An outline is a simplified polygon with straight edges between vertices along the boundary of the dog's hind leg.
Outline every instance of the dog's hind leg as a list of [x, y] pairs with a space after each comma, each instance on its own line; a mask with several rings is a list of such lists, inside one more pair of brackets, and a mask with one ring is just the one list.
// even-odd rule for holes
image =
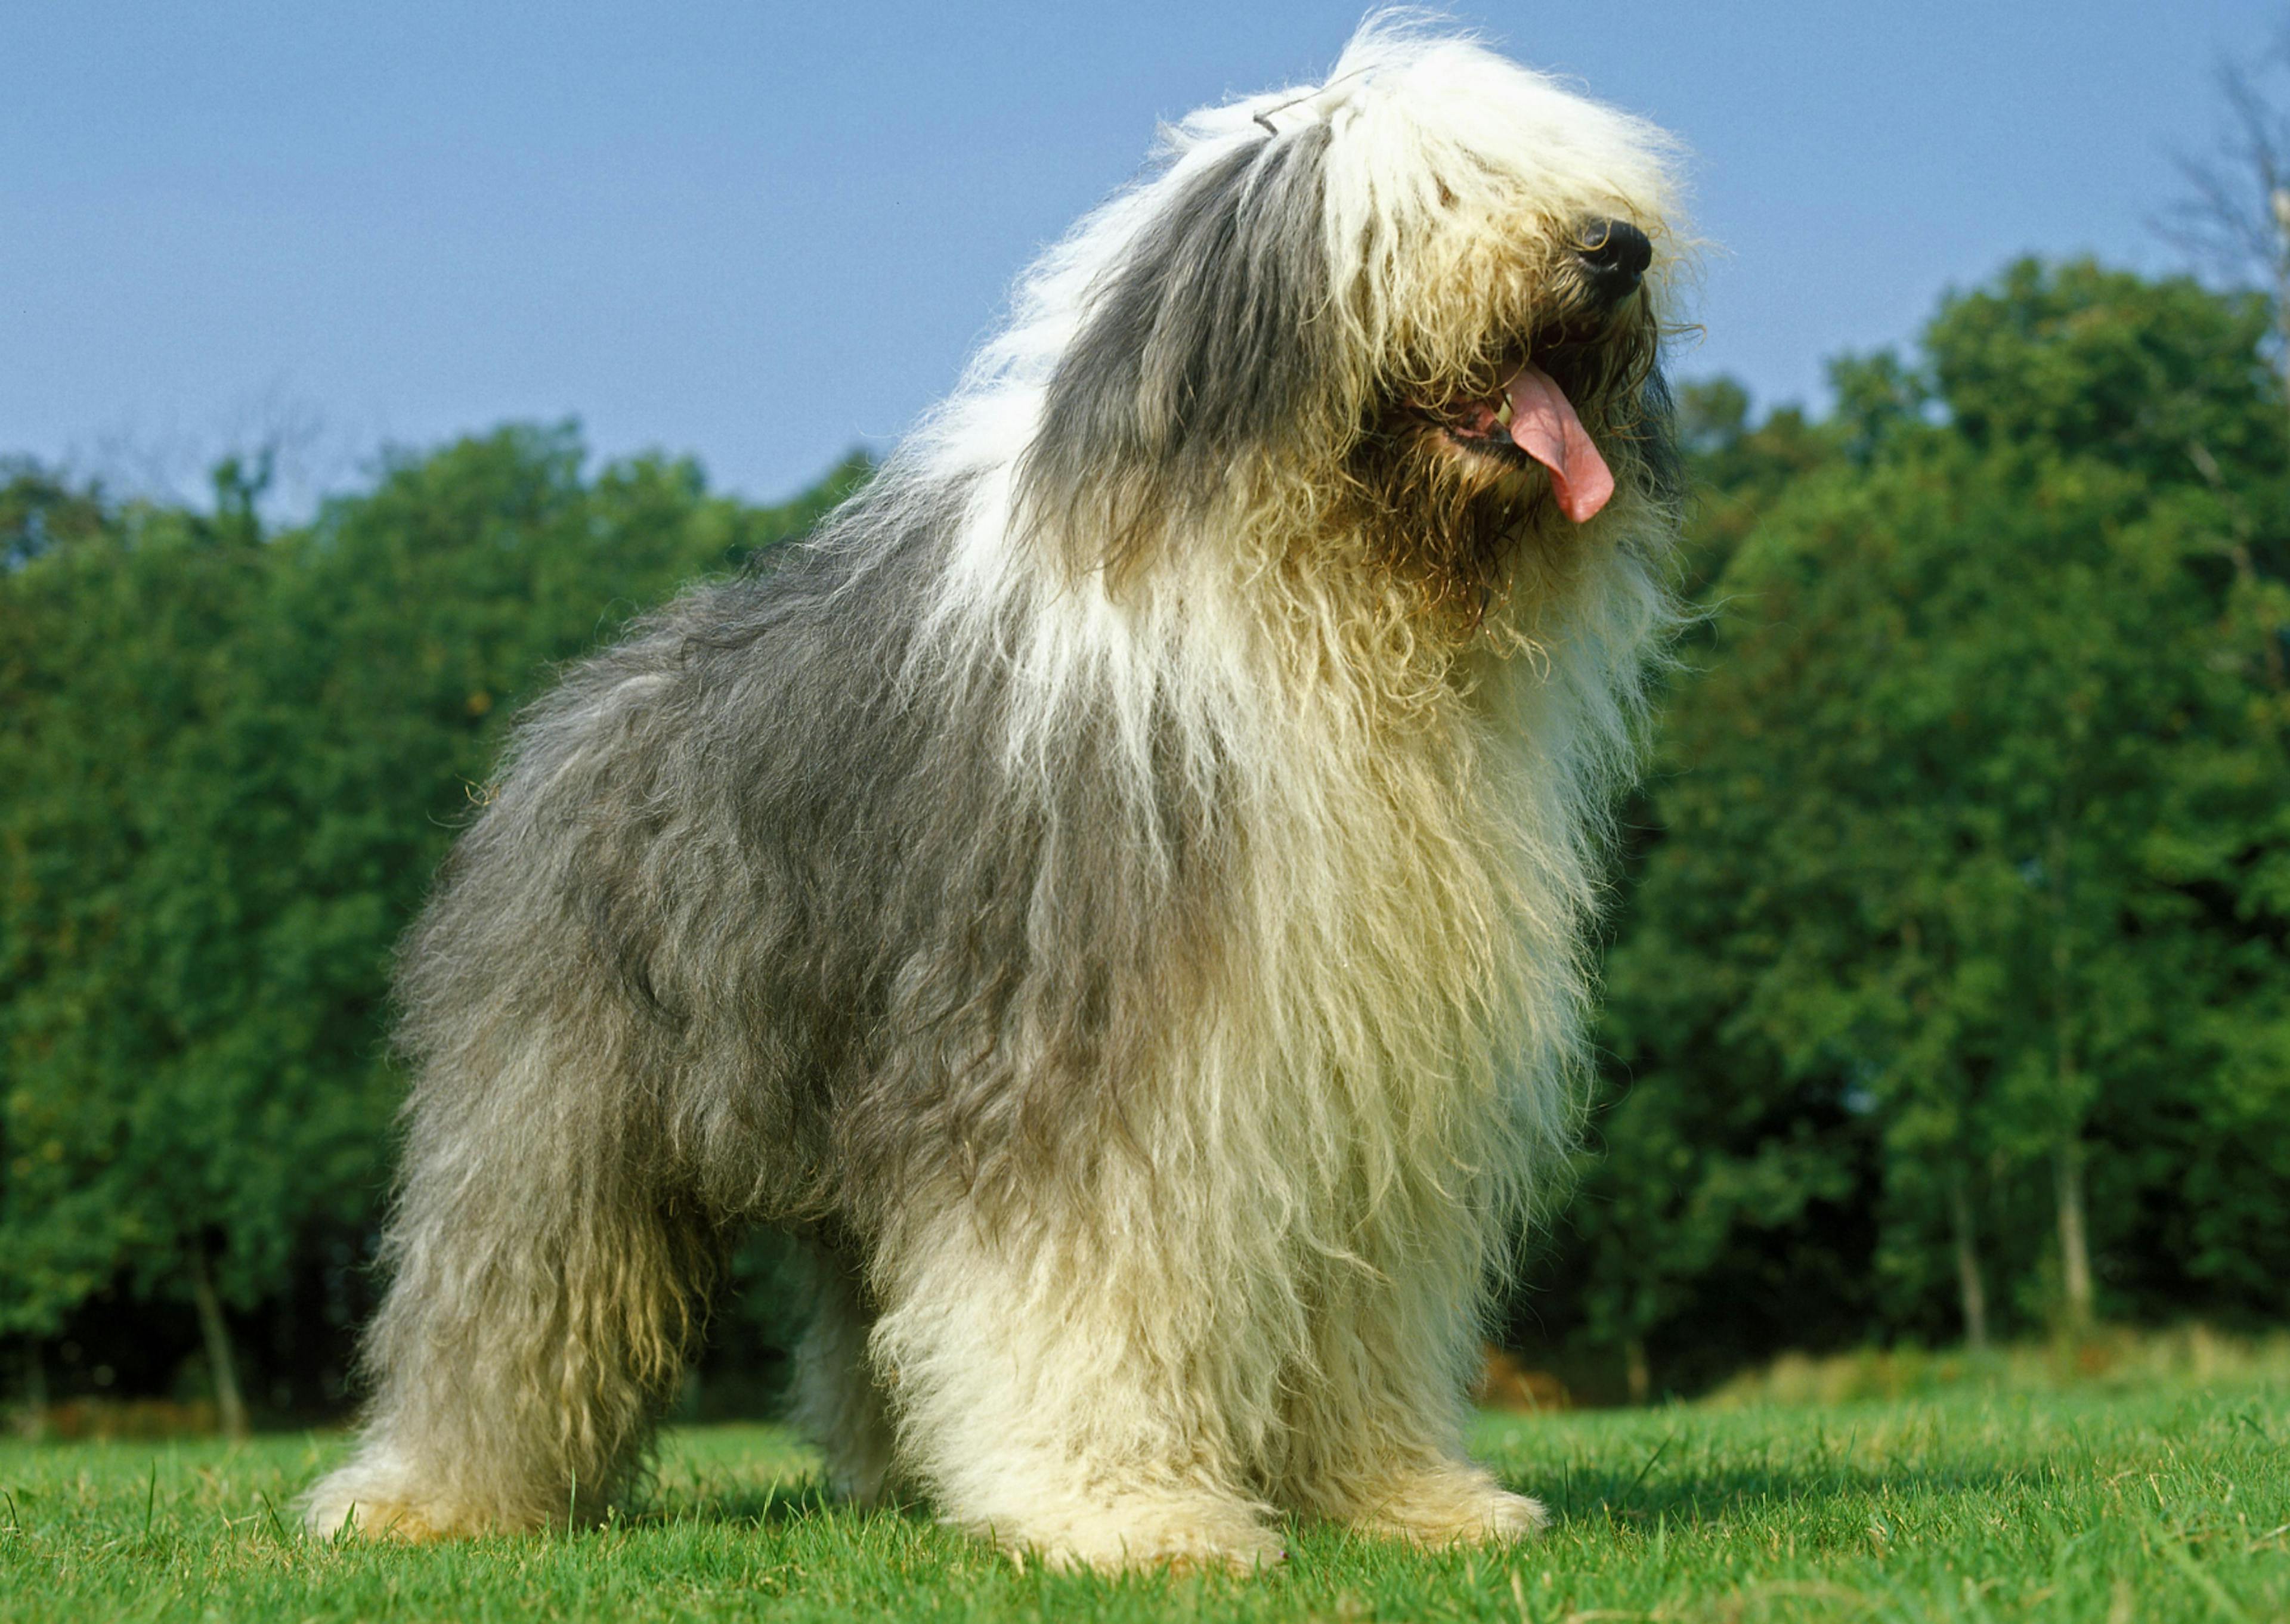
[[531, 1044], [479, 1085], [433, 1072], [417, 1086], [400, 1197], [384, 1246], [394, 1276], [364, 1350], [375, 1388], [356, 1456], [311, 1491], [303, 1508], [308, 1529], [420, 1539], [592, 1523], [641, 1466], [656, 1417], [677, 1382], [717, 1257], [716, 1231], [696, 1211], [669, 1200], [613, 1103], [621, 1093], [595, 1074], [597, 1051], [566, 1044], [553, 1056]]
[[793, 1420], [825, 1453], [829, 1484], [837, 1493], [862, 1505], [878, 1505], [897, 1500], [893, 1423], [870, 1360], [868, 1343], [876, 1315], [859, 1270], [843, 1249], [822, 1243], [808, 1245], [813, 1289], [812, 1318], [795, 1353]]

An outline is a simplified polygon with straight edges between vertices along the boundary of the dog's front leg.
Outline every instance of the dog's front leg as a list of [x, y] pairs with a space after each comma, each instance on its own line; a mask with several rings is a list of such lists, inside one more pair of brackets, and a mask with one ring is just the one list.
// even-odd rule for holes
[[959, 1200], [917, 1222], [877, 1260], [886, 1310], [873, 1337], [874, 1356], [898, 1412], [901, 1456], [954, 1524], [1058, 1565], [1115, 1569], [1151, 1565], [1248, 1571], [1281, 1562], [1285, 1548], [1267, 1521], [1269, 1508], [1244, 1490], [1243, 1444], [1230, 1424], [1234, 1383], [1269, 1388], [1269, 1371], [1250, 1371], [1248, 1338], [1219, 1323], [1213, 1285], [1188, 1268], [1187, 1249], [1102, 1210], [1082, 1215], [1045, 1202], [1020, 1225], [997, 1228]]
[[1468, 1382], [1477, 1372], [1484, 1271], [1474, 1223], [1435, 1197], [1421, 1203], [1396, 1202], [1357, 1232], [1357, 1256], [1331, 1262], [1317, 1290], [1311, 1360], [1286, 1383], [1286, 1455], [1277, 1476], [1276, 1498], [1304, 1515], [1342, 1522], [1365, 1532], [1429, 1545], [1505, 1541], [1535, 1534], [1549, 1518], [1539, 1501], [1507, 1490], [1464, 1452]]

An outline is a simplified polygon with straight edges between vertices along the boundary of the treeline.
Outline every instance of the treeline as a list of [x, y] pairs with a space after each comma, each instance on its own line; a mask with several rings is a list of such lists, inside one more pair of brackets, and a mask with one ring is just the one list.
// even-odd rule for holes
[[330, 503], [311, 524], [267, 536], [257, 518], [262, 471], [234, 461], [217, 470], [212, 512], [106, 499], [20, 464], [0, 485], [0, 1330], [20, 1349], [19, 1393], [213, 1392], [228, 1423], [246, 1404], [274, 1413], [321, 1413], [342, 1403], [351, 1331], [372, 1299], [370, 1260], [403, 1085], [384, 1045], [391, 948], [489, 775], [508, 718], [551, 672], [688, 580], [805, 531], [861, 473], [855, 463], [790, 507], [765, 510], [709, 493], [693, 464], [641, 460], [589, 473], [576, 431], [516, 428], [386, 465], [369, 491]]
[[1685, 428], [1704, 491], [1691, 555], [1701, 620], [1669, 693], [1648, 787], [1628, 817], [1629, 876], [1606, 964], [1605, 1055], [1586, 1177], [1521, 1308], [1519, 1335], [1592, 1357], [1589, 1380], [1639, 1394], [1696, 1386], [1774, 1348], [1901, 1338], [1945, 1342], [2086, 1326], [2094, 1316], [2279, 1320], [2290, 1302], [2290, 769], [2285, 628], [2290, 624], [2290, 423], [2264, 300], [2077, 264], [2026, 263], [1942, 307], [1910, 359], [1883, 354], [1836, 365], [1837, 411], [1819, 424], [1785, 410], [1752, 424], [1740, 390], [1723, 383], [1685, 392]]
[[[1942, 308], [1916, 354], [1841, 362], [1832, 414], [1753, 413], [1727, 382], [1684, 391], [1686, 443], [1701, 485], [1686, 563], [1698, 619], [1672, 681], [1647, 788], [1626, 811], [1597, 1093], [1577, 1195], [1530, 1253], [1509, 1332], [1592, 1395], [1690, 1390], [1780, 1348], [1983, 1338], [2105, 1318], [2280, 1319], [2290, 1306], [2290, 766], [2284, 628], [2290, 625], [2290, 425], [2262, 300], [2093, 267], [2028, 263]], [[258, 1412], [320, 1414], [341, 1404], [403, 1085], [383, 1046], [388, 956], [523, 698], [677, 584], [799, 533], [864, 472], [854, 463], [787, 508], [760, 509], [709, 492], [691, 465], [645, 460], [589, 471], [572, 430], [513, 429], [391, 463], [305, 526], [264, 532], [259, 468], [225, 464], [210, 508], [121, 500], [22, 463], [0, 468], [0, 1308], [19, 1396], [244, 1389]], [[770, 1388], [787, 1307], [763, 1248], [702, 1371], [702, 1397], [747, 1404]]]

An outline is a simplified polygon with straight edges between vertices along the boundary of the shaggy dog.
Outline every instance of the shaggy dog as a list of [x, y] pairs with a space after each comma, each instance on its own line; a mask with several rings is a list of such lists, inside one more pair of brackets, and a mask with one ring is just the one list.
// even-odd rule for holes
[[1281, 1513], [1423, 1542], [1512, 1539], [1544, 1518], [1462, 1453], [1465, 1396], [1491, 1280], [1568, 1133], [1605, 807], [1629, 758], [1644, 664], [1664, 628], [1677, 480], [1655, 354], [1675, 230], [1670, 149], [1657, 132], [1464, 41], [1385, 19], [1365, 26], [1325, 83], [1197, 112], [1168, 132], [1161, 162], [1045, 253], [960, 387], [809, 541], [685, 595], [533, 707], [403, 956], [404, 1044], [416, 1071], [361, 1446], [308, 1500], [309, 1526], [428, 1538], [593, 1519], [641, 1465], [732, 1236], [764, 1222], [799, 1236], [819, 1278], [797, 1396], [838, 1487], [861, 1500], [923, 1493], [953, 1523], [1061, 1564], [1253, 1566], [1279, 1560]]

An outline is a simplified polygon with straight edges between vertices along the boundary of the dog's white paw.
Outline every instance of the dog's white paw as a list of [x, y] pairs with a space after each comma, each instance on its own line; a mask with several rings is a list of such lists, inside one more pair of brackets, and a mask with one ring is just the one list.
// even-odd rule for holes
[[1550, 1524], [1549, 1514], [1539, 1500], [1499, 1488], [1490, 1476], [1478, 1471], [1459, 1469], [1451, 1473], [1428, 1474], [1397, 1482], [1363, 1511], [1346, 1519], [1363, 1532], [1429, 1546], [1509, 1543], [1539, 1535]]
[[303, 1508], [303, 1528], [308, 1536], [322, 1540], [339, 1538], [381, 1539], [416, 1542], [433, 1540], [448, 1535], [425, 1508], [343, 1472], [321, 1482], [306, 1498]]
[[309, 1537], [321, 1540], [348, 1538], [421, 1543], [505, 1530], [500, 1519], [438, 1498], [421, 1496], [401, 1471], [356, 1460], [323, 1479], [308, 1492], [301, 1504], [303, 1531]]
[[1090, 1513], [1047, 1518], [1030, 1525], [993, 1526], [992, 1534], [1021, 1564], [1034, 1559], [1061, 1572], [1089, 1569], [1108, 1572], [1143, 1569], [1250, 1574], [1277, 1567], [1285, 1562], [1285, 1547], [1278, 1534], [1244, 1506], [1167, 1502], [1158, 1499], [1134, 1501], [1118, 1500]]

